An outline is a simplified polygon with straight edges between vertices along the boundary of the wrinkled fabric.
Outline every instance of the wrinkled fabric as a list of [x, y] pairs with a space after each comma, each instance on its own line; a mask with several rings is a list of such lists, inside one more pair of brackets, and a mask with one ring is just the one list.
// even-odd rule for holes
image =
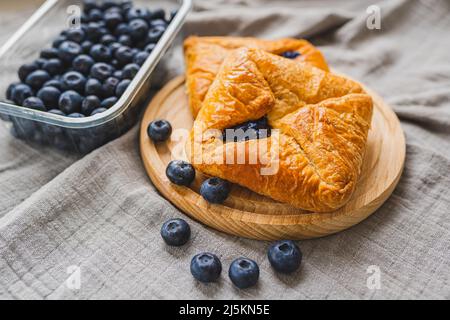
[[[321, 49], [332, 67], [363, 82], [379, 93], [393, 108], [400, 119], [406, 136], [407, 150], [404, 172], [396, 189], [387, 202], [368, 219], [346, 231], [323, 238], [297, 242], [304, 253], [300, 271], [290, 276], [275, 274], [265, 257], [269, 242], [244, 239], [217, 232], [186, 217], [158, 193], [145, 173], [139, 154], [137, 126], [122, 137], [81, 158], [25, 143], [10, 136], [5, 122], [0, 125], [0, 298], [9, 299], [295, 299], [450, 299], [450, 59], [450, 2], [444, 0], [422, 1], [391, 0], [387, 1], [324, 0], [308, 1], [303, 0], [289, 1], [248, 0], [226, 1], [198, 0], [184, 28], [182, 34], [255, 36], [268, 38], [289, 37], [306, 37]], [[198, 284], [189, 273], [190, 257], [201, 251], [215, 252], [221, 258], [224, 268], [221, 281], [208, 285]], [[258, 262], [261, 272], [259, 285], [246, 290], [235, 289], [227, 277], [228, 265], [238, 256], [246, 256]], [[189, 221], [193, 232], [190, 242], [181, 248], [167, 247], [158, 232], [164, 220], [180, 216]], [[10, 9], [0, 12], [1, 40], [17, 27], [19, 22]], [[162, 86], [167, 79], [183, 72], [181, 51], [178, 45], [165, 76], [157, 79]], [[381, 8], [381, 30], [370, 30], [366, 27], [367, 7], [373, 3]], [[81, 284], [78, 290], [66, 284], [71, 266], [79, 267]], [[373, 287], [373, 270], [380, 272], [380, 288]], [[37, 1], [31, 1], [26, 10], [31, 13]]]

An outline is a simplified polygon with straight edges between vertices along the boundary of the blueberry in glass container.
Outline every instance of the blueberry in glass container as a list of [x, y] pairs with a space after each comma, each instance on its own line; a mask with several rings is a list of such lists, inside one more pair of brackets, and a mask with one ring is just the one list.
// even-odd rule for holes
[[102, 90], [104, 97], [108, 97], [115, 96], [115, 91], [117, 86], [119, 82], [119, 79], [112, 77], [108, 77], [104, 82], [102, 88]]
[[108, 46], [110, 49], [114, 58], [115, 55], [115, 53], [121, 46], [122, 48], [122, 44], [118, 42], [112, 42], [114, 43], [110, 43]]
[[18, 72], [19, 79], [24, 83], [29, 74], [39, 69], [41, 67], [35, 62], [31, 63], [30, 63], [22, 65], [19, 69]]
[[15, 85], [11, 93], [11, 100], [17, 104], [18, 105], [22, 105], [22, 104], [25, 99], [34, 95], [34, 93], [31, 87], [25, 84], [21, 83]]
[[132, 62], [134, 56], [133, 51], [130, 47], [126, 46], [122, 46], [116, 50], [114, 57], [121, 65], [125, 65], [131, 62]]
[[61, 94], [60, 98], [59, 99], [59, 109], [62, 111], [66, 114], [76, 113], [80, 111], [83, 98], [82, 97], [78, 92], [71, 90], [70, 90]]
[[40, 111], [46, 111], [46, 109], [42, 100], [36, 97], [28, 97], [28, 98], [24, 100], [22, 106], [28, 108]]
[[71, 63], [75, 57], [81, 54], [82, 52], [81, 46], [77, 43], [70, 41], [65, 41], [59, 46], [58, 51], [58, 56], [62, 62], [67, 63]]
[[167, 221], [162, 225], [160, 233], [165, 243], [171, 246], [181, 246], [187, 243], [190, 238], [191, 230], [189, 224], [185, 220], [177, 218], [179, 219], [171, 219]]
[[128, 79], [124, 79], [119, 82], [116, 88], [116, 96], [120, 98], [126, 90], [131, 82], [132, 81]]
[[151, 18], [152, 20], [161, 19], [165, 20], [165, 15], [166, 15], [164, 10], [160, 8], [156, 9], [151, 12]]
[[46, 61], [46, 59], [40, 58], [37, 59], [33, 62], [37, 64], [39, 68], [42, 68], [44, 64]]
[[97, 79], [93, 78], [89, 78], [86, 83], [85, 88], [85, 95], [93, 95], [99, 97], [103, 96], [102, 95], [102, 83]]
[[61, 44], [65, 41], [67, 41], [67, 37], [65, 36], [59, 35], [59, 36], [55, 38], [55, 39], [52, 43], [52, 47], [58, 49]]
[[134, 41], [138, 41], [144, 39], [148, 33], [149, 29], [148, 25], [146, 21], [142, 19], [134, 19], [129, 22], [130, 34], [130, 35]]
[[113, 73], [113, 77], [118, 78], [116, 79], [122, 80], [123, 75], [121, 70], [117, 70]]
[[190, 270], [194, 278], [201, 282], [205, 283], [214, 282], [218, 280], [220, 276], [222, 270], [222, 266], [220, 261], [218, 257], [212, 253], [204, 252], [206, 253], [201, 253], [194, 256], [191, 261]]
[[100, 108], [101, 102], [101, 100], [96, 96], [90, 95], [92, 96], [88, 96], [83, 99], [81, 107], [81, 113], [82, 113], [87, 116], [91, 115], [92, 112], [96, 109]]
[[133, 63], [126, 65], [122, 70], [122, 78], [125, 79], [133, 79], [136, 75], [138, 72], [140, 68], [140, 66], [134, 63]]
[[81, 43], [82, 52], [86, 54], [89, 54], [91, 47], [92, 49], [93, 44], [94, 43], [89, 40], [86, 40]]
[[166, 30], [165, 26], [159, 25], [158, 25], [154, 27], [148, 32], [147, 38], [147, 42], [150, 43], [156, 43], [161, 37], [165, 31]]
[[257, 282], [259, 278], [260, 271], [257, 263], [253, 260], [246, 258], [242, 257], [237, 259], [232, 262], [229, 268], [229, 277], [233, 284], [237, 287], [241, 289], [248, 288], [254, 286]]
[[56, 108], [58, 107], [59, 99], [61, 95], [61, 91], [58, 89], [54, 87], [50, 86], [45, 86], [37, 92], [37, 97], [42, 100], [43, 104], [48, 108]]
[[76, 91], [81, 94], [83, 95], [86, 82], [86, 77], [82, 74], [80, 72], [74, 71], [69, 71], [62, 76], [61, 81], [64, 89], [67, 90], [72, 90]]
[[87, 26], [86, 38], [91, 41], [94, 42], [98, 41], [105, 33], [101, 26], [102, 25], [97, 22], [90, 22]]
[[60, 59], [54, 58], [53, 58], [46, 61], [45, 62], [42, 67], [43, 70], [48, 72], [51, 76], [54, 76], [63, 72], [64, 69], [63, 64]]
[[121, 14], [119, 12], [109, 11], [110, 12], [106, 12], [104, 16], [104, 20], [107, 28], [111, 30], [115, 30], [116, 27], [123, 22], [123, 18]]
[[72, 113], [68, 115], [67, 116], [67, 117], [74, 118], [83, 118], [86, 116], [80, 113]]
[[52, 48], [43, 49], [40, 53], [40, 57], [44, 59], [48, 59], [57, 58], [58, 56], [58, 49], [52, 47]]
[[126, 23], [120, 23], [115, 29], [113, 34], [117, 37], [123, 35], [129, 35], [130, 33], [130, 29], [128, 24]]
[[104, 112], [108, 109], [104, 108], [100, 108], [102, 107], [98, 108], [92, 111], [91, 116], [93, 116], [100, 113]]
[[155, 120], [150, 123], [147, 129], [148, 136], [155, 142], [162, 142], [167, 140], [170, 136], [172, 132], [172, 128], [170, 123], [168, 121], [164, 120]]
[[130, 35], [120, 35], [118, 39], [118, 41], [121, 45], [130, 47], [131, 45], [132, 47], [133, 43], [132, 39]]
[[109, 109], [111, 107], [118, 101], [118, 98], [114, 96], [115, 97], [110, 97], [105, 99], [102, 101], [100, 106], [103, 108]]
[[52, 79], [44, 83], [43, 88], [46, 87], [53, 87], [61, 91], [63, 90], [62, 85], [62, 84], [59, 80], [55, 79]]
[[90, 54], [93, 59], [98, 62], [109, 62], [112, 58], [112, 53], [110, 49], [106, 46], [101, 44], [97, 44], [93, 45], [90, 51]]
[[147, 53], [151, 53], [154, 49], [156, 45], [155, 43], [151, 43], [147, 45], [144, 49], [144, 51], [149, 52]]
[[127, 21], [131, 21], [135, 19], [139, 19], [148, 20], [151, 18], [151, 14], [149, 10], [144, 8], [132, 8], [127, 11], [126, 16]]
[[115, 70], [114, 69], [111, 65], [104, 63], [97, 63], [93, 65], [90, 72], [90, 76], [99, 80], [105, 80], [112, 75]]
[[283, 240], [275, 242], [271, 245], [268, 251], [268, 258], [271, 265], [275, 270], [281, 273], [291, 273], [297, 270], [300, 266], [302, 258], [302, 253], [297, 245], [293, 241], [289, 240]]
[[138, 53], [134, 56], [133, 61], [134, 63], [140, 66], [142, 66], [145, 62], [149, 55], [149, 53], [145, 51], [143, 51]]
[[100, 42], [101, 44], [107, 46], [111, 49], [109, 46], [111, 44], [117, 41], [117, 39], [115, 37], [110, 34], [106, 34], [101, 37]]
[[181, 160], [172, 160], [168, 165], [166, 169], [166, 175], [171, 182], [178, 185], [184, 186], [188, 186], [192, 183], [195, 178], [195, 170], [191, 164], [185, 161]]
[[89, 21], [93, 22], [97, 22], [103, 19], [103, 12], [99, 9], [93, 9], [89, 11], [88, 16]]
[[149, 25], [150, 29], [157, 26], [161, 26], [165, 28], [167, 28], [167, 22], [163, 19], [155, 19], [157, 20], [153, 20], [149, 22]]
[[85, 32], [80, 28], [72, 28], [67, 31], [66, 38], [70, 41], [72, 41], [80, 44], [84, 41], [85, 37]]
[[90, 10], [95, 9], [99, 9], [99, 7], [97, 1], [98, 0], [83, 0], [83, 8], [85, 13], [88, 13]]
[[103, 0], [101, 4], [101, 8], [104, 10], [106, 10], [117, 7], [119, 10], [119, 5], [117, 0]]
[[227, 198], [231, 190], [231, 187], [228, 181], [215, 177], [213, 177], [208, 179], [203, 182], [200, 189], [200, 193], [204, 199], [210, 203], [220, 204], [224, 202]]
[[41, 70], [36, 70], [29, 74], [26, 79], [25, 83], [28, 84], [31, 88], [36, 89], [36, 90], [41, 88], [45, 82], [46, 82], [51, 79], [51, 78], [47, 71]]
[[83, 54], [78, 56], [73, 60], [72, 65], [73, 70], [78, 72], [84, 75], [88, 75], [90, 71], [91, 68], [95, 63], [94, 59], [87, 55]]
[[16, 88], [14, 87], [20, 83], [17, 82], [15, 83], [10, 84], [7, 88], [6, 95], [6, 99], [10, 101], [13, 101], [13, 90]]

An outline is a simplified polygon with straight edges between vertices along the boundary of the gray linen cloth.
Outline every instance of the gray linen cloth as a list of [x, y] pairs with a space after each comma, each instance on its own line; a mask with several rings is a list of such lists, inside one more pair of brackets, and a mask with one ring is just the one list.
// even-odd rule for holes
[[[269, 243], [239, 238], [217, 232], [186, 217], [158, 194], [145, 173], [138, 151], [137, 126], [122, 137], [82, 158], [28, 145], [9, 136], [4, 124], [0, 125], [0, 297], [23, 299], [114, 299], [118, 298], [185, 299], [381, 299], [450, 298], [450, 58], [450, 2], [445, 0], [423, 1], [396, 0], [392, 1], [294, 1], [207, 0], [198, 1], [184, 28], [184, 34], [257, 36], [269, 38], [286, 37], [306, 37], [322, 49], [331, 66], [362, 81], [380, 93], [392, 106], [401, 120], [407, 142], [407, 157], [403, 175], [391, 198], [371, 217], [349, 230], [324, 238], [298, 242], [304, 255], [301, 271], [288, 277], [273, 273], [266, 256]], [[218, 284], [203, 285], [194, 281], [189, 271], [190, 257], [201, 251], [212, 251], [220, 256], [225, 269]], [[226, 275], [230, 261], [239, 256], [250, 257], [259, 263], [261, 271], [259, 285], [244, 291], [234, 288]], [[168, 248], [160, 238], [159, 229], [164, 220], [183, 216], [192, 226], [192, 240], [183, 248]], [[20, 22], [11, 10], [4, 9], [0, 14], [2, 40]], [[373, 3], [381, 8], [381, 30], [370, 30], [366, 27], [367, 7]], [[79, 266], [80, 288], [67, 284], [69, 266]], [[380, 270], [379, 288], [367, 285], [371, 270]], [[183, 71], [180, 59], [173, 58], [173, 68], [167, 78]], [[19, 13], [32, 12], [36, 0]]]

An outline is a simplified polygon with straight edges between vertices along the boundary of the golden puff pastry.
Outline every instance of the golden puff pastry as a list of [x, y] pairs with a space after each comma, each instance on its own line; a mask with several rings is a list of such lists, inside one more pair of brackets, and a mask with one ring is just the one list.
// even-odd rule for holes
[[[372, 115], [372, 101], [359, 84], [346, 78], [257, 49], [240, 48], [232, 52], [224, 61], [204, 100], [202, 107], [194, 123], [187, 149], [188, 156], [196, 169], [208, 175], [219, 177], [248, 188], [258, 193], [309, 211], [324, 212], [336, 210], [348, 201], [354, 189], [360, 173], [367, 137]], [[215, 130], [219, 132], [246, 121], [258, 119], [267, 116], [272, 132], [279, 132], [263, 139], [221, 143], [222, 139], [208, 133]], [[248, 161], [257, 152], [261, 155], [252, 164]], [[242, 157], [246, 159], [246, 164], [238, 163]], [[225, 158], [232, 154], [232, 159]]]
[[301, 53], [294, 61], [307, 63], [326, 71], [328, 71], [328, 66], [321, 52], [306, 40], [293, 39], [265, 40], [247, 37], [201, 37], [191, 36], [185, 40], [184, 46], [186, 65], [186, 83], [189, 96], [189, 104], [195, 118], [201, 107], [202, 102], [223, 61], [230, 51], [241, 47], [256, 48], [279, 55], [287, 51], [295, 51]]

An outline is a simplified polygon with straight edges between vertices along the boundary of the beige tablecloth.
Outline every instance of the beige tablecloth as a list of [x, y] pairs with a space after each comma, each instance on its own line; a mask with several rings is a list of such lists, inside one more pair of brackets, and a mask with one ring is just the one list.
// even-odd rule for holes
[[[184, 29], [184, 34], [219, 35], [225, 34], [267, 37], [306, 37], [321, 48], [332, 66], [362, 81], [380, 93], [393, 107], [401, 120], [407, 142], [407, 155], [404, 173], [397, 188], [389, 200], [370, 218], [349, 230], [320, 239], [298, 242], [304, 254], [301, 270], [290, 277], [273, 273], [266, 258], [268, 243], [232, 237], [210, 229], [187, 218], [157, 193], [145, 173], [138, 152], [137, 129], [80, 159], [50, 150], [28, 145], [9, 136], [4, 124], [0, 124], [0, 298], [43, 299], [152, 298], [197, 299], [208, 298], [231, 299], [247, 298], [308, 299], [450, 298], [450, 58], [450, 2], [445, 0], [423, 1], [395, 0], [391, 1], [321, 0], [311, 1], [199, 0]], [[204, 286], [194, 281], [188, 269], [192, 255], [205, 250], [215, 252], [221, 257], [224, 268], [221, 282]], [[258, 261], [262, 275], [257, 287], [242, 291], [234, 288], [227, 277], [228, 265], [237, 256], [246, 256]], [[184, 217], [191, 223], [193, 239], [183, 248], [168, 248], [158, 235], [161, 224], [171, 217]], [[32, 11], [35, 1], [23, 6], [20, 14], [9, 9], [0, 10], [0, 30], [2, 40]], [[381, 30], [370, 30], [366, 27], [367, 7], [373, 3], [381, 8]], [[66, 283], [70, 266], [79, 266], [80, 289]], [[367, 286], [369, 265], [380, 271], [380, 287]], [[178, 59], [173, 59], [171, 75], [183, 71]]]

